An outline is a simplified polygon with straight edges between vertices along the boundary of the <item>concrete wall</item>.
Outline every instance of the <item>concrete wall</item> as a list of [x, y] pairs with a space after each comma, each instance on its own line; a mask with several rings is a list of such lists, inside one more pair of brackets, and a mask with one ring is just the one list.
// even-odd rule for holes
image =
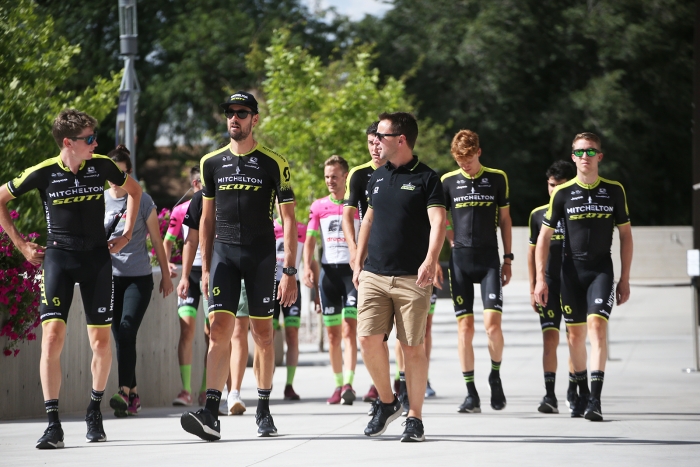
[[[149, 407], [170, 405], [180, 387], [179, 368], [177, 358], [179, 327], [174, 293], [165, 299], [154, 293], [139, 333], [138, 344], [137, 380], [143, 404]], [[686, 273], [686, 250], [692, 248], [692, 228], [685, 226], [673, 227], [633, 227], [635, 250], [632, 271], [632, 281], [637, 283], [650, 282], [689, 282]], [[43, 400], [39, 375], [40, 340], [20, 345], [21, 351], [17, 357], [0, 357], [0, 419], [24, 418], [44, 415]], [[83, 411], [87, 406], [91, 384], [90, 362], [91, 357], [80, 295], [77, 288], [69, 317], [66, 342], [61, 359], [63, 376], [60, 398], [60, 408], [63, 413]], [[527, 280], [527, 265], [528, 237], [527, 228], [519, 227], [513, 230], [513, 250], [516, 259], [513, 264], [514, 280]], [[192, 385], [196, 392], [201, 380], [204, 355], [203, 322], [201, 307], [195, 337]], [[110, 397], [117, 388], [117, 369], [115, 356], [105, 396]], [[613, 250], [616, 274], [619, 274], [619, 248], [616, 235]], [[160, 279], [159, 272], [155, 272], [156, 285]], [[0, 338], [0, 346], [6, 342]]]

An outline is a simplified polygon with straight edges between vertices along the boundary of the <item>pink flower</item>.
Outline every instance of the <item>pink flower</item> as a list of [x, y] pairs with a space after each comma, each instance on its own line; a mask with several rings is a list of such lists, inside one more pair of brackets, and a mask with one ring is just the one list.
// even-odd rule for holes
[[12, 356], [17, 356], [17, 354], [21, 351], [19, 350], [21, 349], [17, 348], [15, 349], [14, 350], [14, 355]]
[[12, 351], [8, 349], [4, 349], [3, 352], [4, 355], [6, 356], [10, 356], [12, 353]]
[[15, 211], [13, 209], [10, 213], [11, 218], [15, 220], [19, 218], [19, 214]]
[[10, 332], [9, 335], [10, 340], [15, 341], [19, 338], [18, 334], [14, 332]]
[[36, 334], [31, 332], [27, 334], [27, 340], [32, 341], [36, 340]]

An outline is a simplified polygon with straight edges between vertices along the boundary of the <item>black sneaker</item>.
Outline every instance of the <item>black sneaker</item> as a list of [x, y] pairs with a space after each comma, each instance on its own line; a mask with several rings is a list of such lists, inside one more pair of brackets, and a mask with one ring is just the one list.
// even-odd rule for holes
[[420, 442], [425, 440], [424, 431], [423, 425], [421, 420], [417, 418], [413, 417], [408, 417], [402, 425], [406, 427], [404, 431], [401, 438], [401, 442]]
[[389, 424], [400, 416], [401, 412], [401, 403], [396, 395], [395, 396], [394, 401], [389, 404], [378, 402], [376, 411], [372, 419], [368, 424], [363, 433], [367, 436], [379, 436], [385, 431]]
[[103, 428], [102, 415], [100, 411], [96, 410], [91, 410], [86, 416], [85, 420], [87, 424], [87, 428], [86, 441], [91, 443], [94, 442], [105, 442], [107, 438]]
[[258, 426], [258, 437], [271, 437], [278, 436], [278, 433], [273, 421], [272, 415], [268, 412], [256, 414], [256, 423]]
[[402, 407], [401, 416], [405, 417], [408, 415], [410, 408], [410, 404], [409, 400], [408, 395], [407, 393], [404, 393], [398, 396]]
[[195, 412], [188, 411], [182, 414], [181, 419], [181, 425], [184, 430], [199, 437], [204, 440], [209, 441], [215, 441], [221, 439], [220, 430], [220, 421], [214, 419], [214, 416], [207, 409], [201, 409]]
[[370, 416], [374, 416], [379, 407], [380, 401], [381, 400], [377, 399], [376, 400], [372, 402], [369, 410], [368, 411], [368, 415]]
[[579, 395], [577, 397], [575, 402], [571, 408], [571, 418], [580, 418], [584, 416], [585, 410], [587, 406], [587, 401], [588, 397]]
[[471, 395], [467, 395], [464, 401], [458, 408], [458, 413], [481, 413], [480, 404], [480, 399], [477, 397]]
[[491, 388], [491, 407], [495, 410], [503, 410], [506, 406], [506, 399], [503, 391], [502, 384], [500, 378], [489, 379], [489, 384]]
[[549, 396], [545, 395], [540, 404], [537, 410], [542, 413], [553, 414], [559, 414], [558, 407], [558, 402], [555, 396]]
[[592, 421], [603, 421], [603, 419], [600, 401], [596, 397], [591, 396], [588, 401], [587, 406], [585, 410], [585, 416], [584, 414], [585, 419]]
[[60, 422], [54, 422], [48, 426], [43, 435], [37, 442], [36, 447], [38, 449], [58, 449], [64, 447], [64, 434]]
[[566, 404], [570, 411], [574, 409], [573, 408], [576, 402], [578, 396], [577, 393], [577, 388], [572, 389], [574, 390], [568, 389], [567, 392]]

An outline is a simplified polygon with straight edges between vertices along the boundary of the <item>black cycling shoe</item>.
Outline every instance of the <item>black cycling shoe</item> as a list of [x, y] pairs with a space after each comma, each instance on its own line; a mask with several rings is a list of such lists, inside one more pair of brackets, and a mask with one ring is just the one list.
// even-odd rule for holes
[[421, 420], [417, 418], [413, 417], [408, 417], [403, 424], [406, 427], [403, 434], [402, 433], [401, 442], [421, 442], [425, 440], [424, 431], [423, 425]]
[[584, 396], [578, 395], [575, 402], [571, 409], [571, 418], [579, 418], [583, 417], [586, 409], [587, 405], [588, 396]]
[[258, 437], [274, 437], [279, 435], [273, 421], [272, 415], [268, 412], [264, 412], [262, 413], [256, 414], [256, 423], [258, 426]]
[[39, 449], [58, 449], [64, 447], [64, 433], [62, 429], [60, 421], [59, 422], [55, 422], [49, 425], [45, 431], [43, 436], [37, 441], [36, 448]]
[[506, 399], [503, 391], [502, 384], [500, 378], [489, 379], [489, 384], [491, 388], [491, 407], [495, 410], [503, 410], [506, 406]]
[[537, 410], [542, 413], [553, 414], [559, 414], [558, 407], [558, 402], [555, 396], [549, 396], [545, 395], [540, 404]]
[[374, 415], [364, 431], [364, 435], [373, 437], [381, 435], [385, 431], [389, 424], [400, 416], [401, 412], [401, 404], [397, 396], [395, 396], [394, 401], [389, 404], [385, 404], [378, 400], [377, 408]]
[[479, 398], [471, 395], [467, 395], [464, 401], [458, 408], [458, 413], [481, 413], [480, 402]]
[[107, 438], [104, 430], [102, 421], [103, 421], [101, 412], [97, 410], [91, 410], [86, 416], [85, 420], [87, 424], [87, 428], [86, 441], [91, 443], [94, 442], [105, 442]]
[[588, 399], [588, 403], [585, 411], [584, 418], [591, 421], [603, 421], [603, 419], [601, 407], [600, 400], [592, 396]]
[[195, 412], [188, 411], [182, 414], [181, 419], [181, 425], [184, 430], [199, 437], [204, 440], [209, 441], [215, 441], [221, 439], [220, 430], [220, 420], [215, 420], [211, 412], [205, 409], [201, 409]]
[[399, 396], [402, 408], [401, 416], [405, 417], [408, 415], [410, 408], [410, 404], [407, 392], [400, 395]]

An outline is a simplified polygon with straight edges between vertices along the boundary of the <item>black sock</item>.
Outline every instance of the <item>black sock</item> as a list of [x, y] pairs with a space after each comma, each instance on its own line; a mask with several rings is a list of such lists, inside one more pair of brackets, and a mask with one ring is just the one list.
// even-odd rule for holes
[[500, 379], [500, 372], [501, 362], [496, 362], [492, 360], [491, 359], [492, 367], [491, 372], [489, 376], [490, 381], [494, 379]]
[[399, 373], [399, 382], [400, 380], [399, 387], [399, 394], [402, 395], [406, 395], [407, 393], [407, 388], [406, 383], [405, 372], [401, 371]]
[[258, 394], [257, 414], [266, 413], [270, 413], [269, 406], [269, 402], [271, 391], [271, 389], [263, 389], [257, 388]]
[[587, 397], [590, 393], [588, 385], [587, 370], [583, 370], [583, 371], [575, 373], [576, 378], [579, 391], [579, 395], [582, 397]]
[[553, 397], [555, 395], [554, 391], [556, 378], [556, 373], [552, 372], [544, 372], [544, 378], [547, 396]]
[[468, 390], [468, 394], [478, 399], [479, 399], [478, 393], [475, 386], [474, 379], [474, 370], [470, 371], [462, 372], [464, 380], [466, 384]]
[[100, 405], [102, 398], [104, 394], [104, 390], [102, 391], [97, 391], [94, 389], [91, 390], [90, 402], [86, 412], [94, 411], [92, 410], [100, 411]]
[[45, 400], [45, 407], [48, 418], [49, 424], [60, 422], [59, 417], [58, 409], [58, 405], [59, 399], [51, 399], [49, 400]]
[[578, 387], [576, 375], [573, 373], [569, 372], [569, 384], [567, 389], [567, 393], [574, 393], [574, 395], [577, 391], [577, 387]]
[[591, 371], [591, 392], [592, 396], [599, 400], [600, 400], [604, 378], [604, 371], [596, 371]]
[[215, 389], [206, 389], [206, 396], [205, 409], [209, 411], [213, 416], [215, 420], [218, 420], [218, 410], [221, 398], [222, 392]]

